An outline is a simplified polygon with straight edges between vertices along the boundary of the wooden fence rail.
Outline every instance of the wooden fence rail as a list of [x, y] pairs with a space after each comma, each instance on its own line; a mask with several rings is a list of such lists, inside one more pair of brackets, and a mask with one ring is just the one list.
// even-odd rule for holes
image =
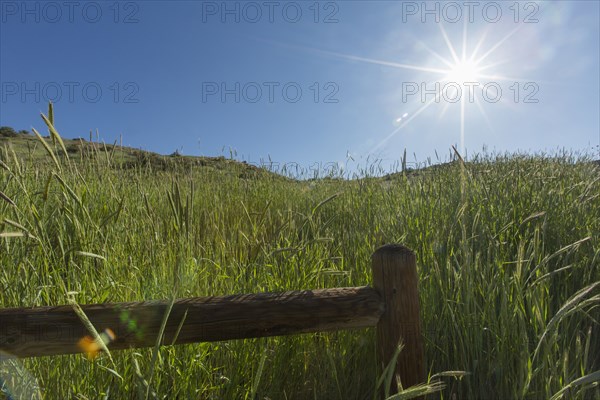
[[[401, 339], [405, 345], [397, 361], [396, 370], [405, 388], [425, 381], [422, 339], [420, 329], [415, 253], [400, 245], [387, 245], [376, 250], [372, 257], [373, 287], [355, 287], [213, 297], [200, 297], [176, 300], [169, 311], [170, 301], [153, 301], [110, 304], [82, 305], [81, 309], [98, 332], [110, 327], [116, 338], [109, 345], [110, 350], [155, 346], [164, 317], [169, 310], [161, 344], [166, 345], [297, 334], [315, 332], [343, 330], [376, 326], [378, 354], [381, 366], [389, 363]], [[0, 309], [0, 350], [20, 358], [79, 353], [78, 341], [90, 334], [72, 306]], [[394, 383], [392, 393], [397, 390]]]

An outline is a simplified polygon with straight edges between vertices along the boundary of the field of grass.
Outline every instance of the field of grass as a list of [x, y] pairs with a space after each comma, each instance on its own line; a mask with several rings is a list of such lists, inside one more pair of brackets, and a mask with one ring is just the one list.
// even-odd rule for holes
[[[370, 254], [381, 244], [400, 242], [416, 251], [420, 280], [421, 308], [428, 369], [431, 375], [445, 371], [467, 371], [463, 377], [437, 377], [445, 386], [440, 395], [447, 399], [600, 399], [600, 194], [600, 168], [567, 155], [549, 157], [488, 155], [413, 174], [395, 174], [382, 178], [302, 180], [286, 179], [232, 160], [200, 159], [190, 162], [174, 157], [163, 163], [143, 162], [145, 155], [123, 158], [111, 148], [91, 145], [64, 153], [58, 140], [46, 140], [55, 162], [38, 138], [32, 137], [29, 145], [19, 148], [24, 142], [6, 140], [0, 154], [0, 308], [66, 304], [70, 295], [80, 304], [366, 285], [370, 283]], [[37, 379], [44, 399], [154, 398], [209, 399], [373, 399], [378, 376], [373, 329], [355, 331], [162, 347], [155, 360], [151, 349], [126, 350], [91, 361], [80, 355], [21, 360], [19, 368]]]

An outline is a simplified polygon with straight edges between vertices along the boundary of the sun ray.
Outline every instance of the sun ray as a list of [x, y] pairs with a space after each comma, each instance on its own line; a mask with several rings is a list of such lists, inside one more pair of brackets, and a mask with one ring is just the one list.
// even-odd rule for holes
[[475, 103], [483, 117], [486, 122], [487, 125], [490, 130], [491, 131], [495, 133], [496, 131], [491, 122], [485, 110], [478, 99], [475, 99], [474, 103]]
[[515, 33], [521, 29], [522, 25], [518, 25], [517, 27], [510, 32], [504, 37], [500, 40], [494, 45], [482, 56], [476, 61], [477, 64], [481, 63], [484, 60], [490, 55]]
[[395, 129], [367, 153], [370, 154], [374, 152], [382, 146], [394, 136], [399, 131], [422, 112], [430, 106], [435, 100], [439, 98], [439, 94], [432, 99], [426, 103], [422, 105], [418, 110], [399, 126]]
[[500, 65], [506, 64], [510, 61], [508, 60], [503, 60], [501, 61], [495, 62], [493, 63], [478, 67], [479, 71], [481, 71], [499, 66]]
[[442, 74], [446, 73], [449, 71], [439, 68], [433, 68], [422, 66], [398, 63], [384, 60], [380, 60], [364, 57], [336, 52], [329, 51], [307, 46], [296, 45], [268, 39], [258, 38], [254, 40], [288, 48], [306, 51], [345, 59], [353, 61], [357, 61], [374, 64], [412, 70]]
[[420, 41], [418, 43], [426, 50], [431, 54], [437, 58], [445, 64], [450, 68], [454, 67], [453, 66], [453, 64], [448, 60], [433, 50], [428, 47], [424, 42]]
[[440, 29], [443, 37], [449, 50], [451, 53], [453, 59], [456, 64], [460, 62], [453, 46], [442, 24], [439, 24]]
[[465, 102], [465, 98], [463, 95], [461, 98], [460, 123], [460, 145], [461, 153], [464, 158], [465, 152]]
[[462, 55], [461, 60], [464, 62], [466, 59], [467, 39], [467, 20], [465, 17], [463, 27]]
[[485, 29], [479, 39], [470, 57], [469, 61], [474, 62], [481, 47], [487, 36], [488, 31], [489, 30]]
[[445, 73], [448, 71], [437, 68], [432, 68], [392, 62], [387, 61], [368, 58], [358, 56], [350, 55], [339, 53], [320, 50], [314, 50], [326, 54], [355, 61], [359, 61], [374, 64], [393, 67], [414, 70], [425, 72], [440, 73]]
[[446, 101], [442, 109], [440, 116], [440, 118], [443, 118], [451, 103], [447, 102]]
[[496, 81], [519, 82], [534, 82], [539, 84], [540, 83], [548, 83], [550, 82], [544, 81], [542, 81], [538, 79], [526, 78], [513, 77], [500, 75], [490, 75], [483, 74], [479, 75], [480, 78]]

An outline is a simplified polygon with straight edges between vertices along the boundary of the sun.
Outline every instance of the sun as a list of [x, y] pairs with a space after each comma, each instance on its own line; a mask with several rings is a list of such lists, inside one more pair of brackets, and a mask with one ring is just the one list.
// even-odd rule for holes
[[[491, 62], [486, 60], [501, 46], [523, 26], [519, 25], [486, 50], [481, 49], [487, 36], [487, 31], [483, 31], [473, 49], [468, 49], [467, 19], [465, 19], [462, 36], [462, 46], [459, 50], [454, 46], [442, 24], [438, 24], [442, 37], [445, 42], [450, 57], [441, 54], [430, 48], [423, 41], [418, 41], [419, 45], [441, 63], [433, 66], [427, 65], [413, 65], [321, 50], [315, 50], [320, 53], [350, 60], [431, 74], [438, 77], [432, 79], [428, 84], [435, 85], [435, 94], [428, 100], [421, 100], [421, 104], [412, 111], [404, 112], [401, 117], [394, 120], [395, 129], [375, 145], [368, 153], [372, 153], [379, 149], [402, 129], [433, 104], [439, 103], [442, 96], [445, 100], [442, 112], [442, 116], [450, 106], [458, 102], [459, 108], [458, 112], [460, 123], [460, 153], [465, 154], [465, 125], [467, 117], [467, 103], [473, 103], [478, 108], [488, 125], [492, 129], [492, 125], [479, 99], [475, 98], [471, 101], [471, 95], [477, 86], [482, 91], [490, 82], [496, 84], [500, 81], [513, 82], [525, 82], [531, 79], [504, 76], [496, 67], [506, 62]], [[495, 69], [495, 73], [488, 72], [490, 68]], [[417, 96], [420, 100], [425, 97]]]
[[456, 83], [462, 85], [465, 83], [476, 83], [481, 78], [480, 74], [481, 70], [481, 66], [476, 61], [470, 60], [461, 60], [461, 61], [452, 65], [448, 74], [442, 81]]

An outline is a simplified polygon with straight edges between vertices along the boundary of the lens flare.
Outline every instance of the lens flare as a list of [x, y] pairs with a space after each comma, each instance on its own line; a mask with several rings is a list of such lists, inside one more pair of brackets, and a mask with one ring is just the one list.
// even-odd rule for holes
[[[86, 335], [78, 341], [77, 345], [80, 350], [85, 353], [88, 360], [93, 360], [98, 357], [98, 356], [102, 350], [102, 347], [99, 341], [88, 335]], [[116, 339], [116, 335], [110, 328], [106, 328], [103, 332], [99, 334], [100, 338], [106, 347], [107, 346]]]

